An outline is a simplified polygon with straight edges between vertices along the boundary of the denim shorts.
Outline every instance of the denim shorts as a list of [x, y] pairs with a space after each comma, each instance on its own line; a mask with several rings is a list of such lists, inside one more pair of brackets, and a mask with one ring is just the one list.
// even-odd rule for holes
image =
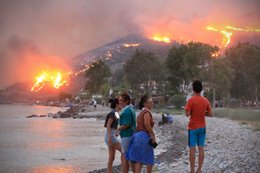
[[[111, 131], [112, 135], [111, 133], [112, 141], [112, 145], [116, 143], [119, 143], [120, 141], [118, 136], [116, 136], [116, 130], [115, 129], [111, 129]], [[108, 133], [106, 129], [105, 137], [104, 140], [107, 145], [107, 146], [111, 146], [108, 144]]]
[[205, 146], [204, 142], [205, 143], [206, 132], [206, 128], [197, 128], [199, 129], [189, 130], [188, 133], [188, 143], [189, 147], [201, 146], [203, 147]]
[[126, 153], [128, 149], [129, 144], [132, 138], [133, 137], [122, 137], [121, 139], [121, 143], [122, 153]]

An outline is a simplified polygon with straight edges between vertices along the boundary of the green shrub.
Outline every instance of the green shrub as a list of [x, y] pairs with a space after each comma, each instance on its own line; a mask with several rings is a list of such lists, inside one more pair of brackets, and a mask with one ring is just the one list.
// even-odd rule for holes
[[186, 102], [186, 98], [182, 95], [173, 95], [175, 96], [171, 97], [169, 101], [171, 102], [169, 103], [171, 103], [178, 109], [182, 108], [185, 104]]

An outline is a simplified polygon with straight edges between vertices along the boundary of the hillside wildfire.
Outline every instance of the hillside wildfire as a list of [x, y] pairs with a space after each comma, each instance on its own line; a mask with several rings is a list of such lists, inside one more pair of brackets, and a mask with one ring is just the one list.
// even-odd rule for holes
[[[167, 58], [168, 54], [172, 47], [178, 47], [184, 44], [180, 41], [175, 41], [169, 37], [158, 36], [152, 37], [145, 37], [141, 35], [133, 34], [91, 50], [84, 53], [69, 60], [66, 64], [70, 64], [70, 71], [62, 70], [43, 70], [35, 76], [35, 82], [29, 87], [22, 87], [22, 89], [18, 89], [17, 85], [10, 86], [1, 92], [0, 97], [2, 101], [0, 102], [13, 102], [14, 98], [21, 95], [16, 93], [23, 93], [22, 98], [28, 101], [31, 100], [45, 100], [49, 97], [58, 97], [59, 94], [65, 92], [75, 94], [85, 88], [85, 73], [91, 66], [95, 62], [101, 59], [109, 66], [113, 73], [122, 68], [126, 61], [130, 59], [135, 54], [136, 50], [144, 50], [152, 53], [161, 60], [165, 60]], [[223, 36], [222, 43], [226, 45], [221, 49], [211, 54], [212, 58], [217, 58], [221, 56], [228, 45], [232, 43], [231, 38], [232, 33], [229, 37]], [[243, 32], [254, 32], [258, 33], [259, 29], [249, 28], [245, 29], [228, 26], [225, 28], [233, 31], [232, 32], [236, 31]], [[212, 32], [220, 32], [224, 31], [213, 27], [207, 27], [208, 30]], [[21, 84], [28, 86], [28, 81], [26, 84]]]

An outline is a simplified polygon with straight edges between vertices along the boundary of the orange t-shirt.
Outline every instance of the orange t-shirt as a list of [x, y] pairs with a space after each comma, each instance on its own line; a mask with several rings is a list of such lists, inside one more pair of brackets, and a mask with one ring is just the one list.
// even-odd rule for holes
[[199, 128], [203, 128], [206, 127], [205, 116], [207, 111], [208, 113], [211, 109], [211, 107], [209, 101], [204, 97], [197, 95], [196, 96], [192, 96], [188, 101], [185, 107], [185, 110], [191, 112], [190, 120], [188, 125], [188, 129], [191, 130]]

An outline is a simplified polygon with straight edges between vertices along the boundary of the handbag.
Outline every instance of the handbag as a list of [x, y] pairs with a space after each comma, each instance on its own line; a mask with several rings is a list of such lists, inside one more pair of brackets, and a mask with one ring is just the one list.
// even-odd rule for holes
[[158, 144], [157, 142], [153, 142], [151, 138], [149, 141], [149, 144], [154, 148], [155, 148], [159, 145]]

